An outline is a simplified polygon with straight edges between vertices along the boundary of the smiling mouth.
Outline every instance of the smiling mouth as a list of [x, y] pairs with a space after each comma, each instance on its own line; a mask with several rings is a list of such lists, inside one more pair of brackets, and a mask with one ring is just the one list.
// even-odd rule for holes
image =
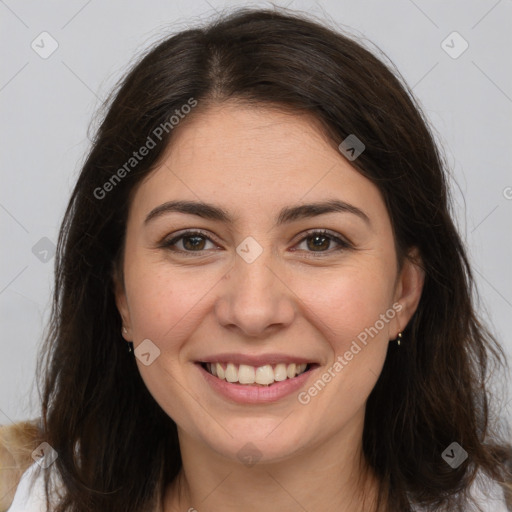
[[311, 370], [319, 365], [315, 363], [303, 363], [299, 364], [295, 363], [289, 364], [282, 363], [271, 365], [269, 364], [257, 367], [242, 364], [238, 365], [233, 363], [220, 363], [200, 362], [200, 364], [205, 371], [217, 378], [235, 384], [251, 386], [263, 386], [267, 387], [286, 380], [290, 380]]

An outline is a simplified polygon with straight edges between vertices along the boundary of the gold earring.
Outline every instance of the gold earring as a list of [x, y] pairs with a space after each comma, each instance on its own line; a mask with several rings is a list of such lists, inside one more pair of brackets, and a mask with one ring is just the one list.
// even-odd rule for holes
[[399, 346], [401, 345], [402, 333], [403, 332], [399, 332], [397, 336], [397, 345]]

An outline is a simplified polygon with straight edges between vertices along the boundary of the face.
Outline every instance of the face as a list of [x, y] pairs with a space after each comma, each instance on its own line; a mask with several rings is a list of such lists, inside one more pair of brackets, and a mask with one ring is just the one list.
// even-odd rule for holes
[[[137, 188], [129, 213], [123, 266], [124, 286], [116, 282], [116, 303], [128, 331], [125, 338], [134, 342], [140, 374], [153, 397], [178, 426], [179, 432], [218, 456], [238, 460], [246, 443], [253, 443], [263, 461], [281, 460], [294, 456], [344, 432], [361, 430], [365, 403], [381, 371], [389, 343], [406, 324], [417, 307], [423, 279], [418, 268], [407, 260], [399, 273], [392, 228], [380, 190], [354, 169], [321, 135], [318, 125], [308, 117], [226, 103], [208, 109], [180, 126], [162, 162]], [[209, 204], [209, 208], [190, 205], [188, 209], [168, 205], [176, 201]], [[212, 376], [204, 363], [215, 363]], [[315, 203], [325, 204], [314, 208], [304, 206]]]

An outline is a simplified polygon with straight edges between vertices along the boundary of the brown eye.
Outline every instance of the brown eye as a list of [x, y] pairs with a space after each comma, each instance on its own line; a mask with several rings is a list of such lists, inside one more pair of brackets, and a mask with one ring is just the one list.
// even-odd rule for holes
[[[339, 237], [326, 231], [316, 231], [308, 233], [308, 235], [301, 240], [300, 245], [306, 243], [306, 248], [300, 250], [306, 250], [307, 252], [326, 253], [331, 253], [331, 252], [349, 248], [350, 244]], [[338, 247], [332, 250], [330, 248], [332, 243], [336, 244]]]
[[324, 235], [311, 235], [313, 236], [308, 236], [306, 240], [308, 241], [308, 248], [313, 250], [320, 249], [328, 249], [331, 242], [330, 238]]
[[161, 247], [177, 252], [187, 253], [200, 252], [207, 250], [206, 244], [209, 242], [215, 247], [217, 247], [210, 238], [201, 232], [189, 231], [190, 232], [185, 232], [169, 240], [162, 243]]
[[196, 249], [200, 250], [204, 249], [205, 242], [204, 237], [195, 235], [193, 236], [188, 236], [182, 237], [183, 242], [183, 246], [188, 250], [196, 250]]

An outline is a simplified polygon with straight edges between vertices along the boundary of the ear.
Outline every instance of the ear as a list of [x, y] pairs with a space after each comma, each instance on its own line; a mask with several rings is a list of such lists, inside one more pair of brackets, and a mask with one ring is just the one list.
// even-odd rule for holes
[[420, 300], [423, 288], [425, 274], [423, 268], [421, 257], [418, 249], [414, 246], [407, 254], [405, 258], [400, 272], [397, 279], [397, 283], [395, 291], [395, 302], [399, 303], [402, 307], [397, 317], [397, 323], [395, 337], [398, 336], [398, 332], [404, 330], [417, 308]]
[[114, 264], [112, 272], [112, 279], [113, 289], [116, 305], [122, 320], [123, 326], [127, 331], [122, 330], [122, 335], [126, 341], [132, 341], [131, 336], [131, 320], [127, 301], [125, 288], [122, 273], [118, 266]]

